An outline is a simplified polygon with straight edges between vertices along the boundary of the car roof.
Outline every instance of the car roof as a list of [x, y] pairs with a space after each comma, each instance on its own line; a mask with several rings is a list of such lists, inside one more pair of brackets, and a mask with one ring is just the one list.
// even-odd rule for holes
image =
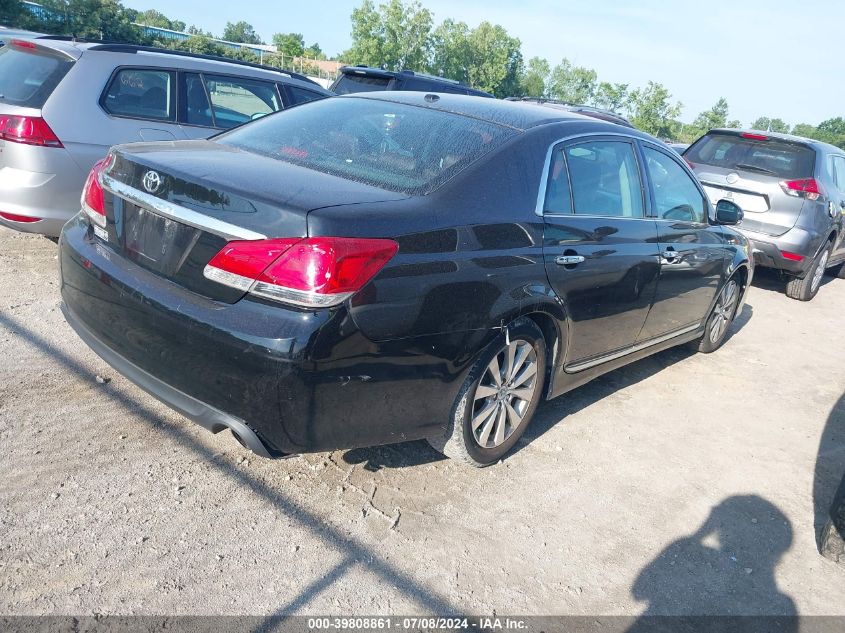
[[610, 110], [588, 105], [571, 103], [558, 100], [539, 97], [508, 97], [506, 101], [512, 101], [530, 103], [556, 109], [586, 114], [593, 117], [628, 127], [635, 127], [623, 116]]
[[[179, 61], [178, 66], [190, 70], [204, 70], [249, 77], [288, 81], [329, 97], [333, 94], [306, 76], [296, 73], [258, 64], [227, 58], [147, 46], [82, 40], [64, 36], [47, 36], [22, 37], [17, 39], [27, 39], [41, 47], [53, 49], [77, 60], [86, 52], [133, 55], [161, 60], [169, 58]], [[0, 37], [5, 37], [4, 32], [0, 30]]]
[[373, 91], [375, 92], [352, 93], [334, 98], [354, 98], [379, 100], [407, 104], [477, 118], [522, 131], [542, 125], [567, 121], [596, 124], [595, 126], [607, 126], [609, 131], [623, 131], [627, 134], [653, 140], [650, 136], [637, 130], [563, 109], [545, 107], [533, 102], [511, 101], [447, 93], [408, 91]]
[[367, 75], [376, 77], [391, 78], [414, 78], [457, 86], [479, 94], [493, 96], [482, 90], [475, 88], [453, 79], [405, 69], [406, 70], [394, 71], [362, 65], [355, 66], [342, 66], [339, 70], [342, 74], [349, 75]]
[[842, 149], [830, 144], [815, 139], [789, 134], [752, 129], [718, 128], [708, 130], [708, 134], [715, 133], [729, 135], [753, 134], [765, 136], [769, 138], [781, 140], [787, 142], [805, 144], [817, 150], [829, 152], [843, 153]]

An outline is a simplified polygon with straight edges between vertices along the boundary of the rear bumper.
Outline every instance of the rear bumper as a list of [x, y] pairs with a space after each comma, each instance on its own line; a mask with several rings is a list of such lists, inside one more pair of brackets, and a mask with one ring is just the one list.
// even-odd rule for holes
[[[16, 222], [0, 218], [0, 224], [22, 232], [40, 234], [57, 238], [63, 226], [79, 208], [79, 201], [86, 176], [64, 148], [11, 147], [13, 143], [6, 143], [5, 150], [9, 164], [0, 168], [0, 212], [38, 219], [34, 222]], [[29, 164], [34, 164], [28, 168], [21, 167]]]
[[128, 361], [102, 342], [82, 322], [64, 302], [61, 307], [64, 317], [80, 338], [96, 353], [117, 371], [147, 392], [166, 404], [187, 418], [215, 434], [228, 428], [253, 452], [263, 457], [280, 457], [284, 455], [267, 447], [246, 423], [190, 396], [181, 392]]
[[[802, 278], [807, 273], [820, 244], [820, 236], [814, 235], [799, 227], [794, 227], [782, 235], [776, 237], [739, 228], [738, 229], [750, 242], [755, 264], [760, 266], [777, 269]], [[800, 255], [804, 258], [800, 261], [789, 260], [782, 255], [784, 251]]]
[[467, 353], [468, 333], [422, 337], [375, 343], [362, 335], [344, 307], [333, 311], [300, 311], [246, 298], [230, 305], [206, 299], [131, 263], [91, 234], [87, 222], [78, 217], [65, 225], [60, 243], [61, 290], [68, 320], [86, 343], [122, 374], [164, 402], [213, 432], [231, 427], [248, 445], [252, 434], [266, 453], [274, 456], [389, 443], [430, 437], [442, 432], [472, 356]]

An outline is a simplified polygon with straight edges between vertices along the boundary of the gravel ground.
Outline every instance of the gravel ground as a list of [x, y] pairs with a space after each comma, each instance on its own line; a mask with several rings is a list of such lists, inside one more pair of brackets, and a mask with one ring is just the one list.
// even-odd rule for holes
[[[253, 456], [226, 434], [212, 435], [178, 416], [115, 373], [78, 339], [61, 317], [54, 243], [0, 229], [0, 614], [412, 614], [429, 612], [587, 614], [694, 613], [845, 614], [845, 568], [820, 557], [815, 546], [821, 509], [845, 470], [845, 419], [842, 327], [845, 310], [845, 281], [830, 280], [808, 305], [785, 298], [773, 277], [760, 276], [725, 348], [710, 356], [672, 349], [610, 374], [541, 407], [518, 451], [496, 466], [478, 471], [441, 458], [423, 442], [270, 461]], [[824, 429], [831, 442], [816, 465]]]

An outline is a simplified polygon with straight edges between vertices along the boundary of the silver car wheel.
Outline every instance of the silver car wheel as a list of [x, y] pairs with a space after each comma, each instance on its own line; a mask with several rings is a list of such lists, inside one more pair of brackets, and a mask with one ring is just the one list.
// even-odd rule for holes
[[533, 346], [525, 340], [515, 340], [501, 350], [490, 362], [482, 375], [475, 393], [471, 416], [471, 427], [474, 439], [480, 447], [489, 449], [497, 447], [504, 443], [521, 424], [533, 398], [538, 384], [537, 367], [537, 356]]
[[730, 279], [720, 293], [715, 305], [711, 319], [709, 333], [710, 343], [717, 344], [730, 323], [738, 296], [738, 284], [734, 279]]
[[811, 284], [811, 293], [815, 293], [817, 290], [820, 284], [824, 274], [829, 256], [829, 251], [825, 250], [822, 255], [815, 270]]

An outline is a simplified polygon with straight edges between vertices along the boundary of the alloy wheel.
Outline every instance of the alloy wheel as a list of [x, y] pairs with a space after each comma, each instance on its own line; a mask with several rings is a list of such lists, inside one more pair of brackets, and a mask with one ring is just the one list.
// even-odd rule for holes
[[815, 293], [817, 290], [820, 284], [826, 268], [829, 255], [829, 251], [825, 250], [822, 254], [817, 266], [814, 272], [812, 281], [811, 282], [811, 293]]
[[709, 336], [711, 343], [716, 344], [718, 343], [730, 323], [738, 296], [738, 283], [732, 278], [721, 291], [714, 307], [709, 329]]
[[471, 429], [476, 443], [483, 448], [495, 448], [504, 443], [520, 425], [525, 417], [538, 385], [537, 366], [537, 356], [533, 346], [529, 342], [522, 340], [514, 340], [504, 347], [490, 362], [482, 375], [475, 393], [471, 416]]

